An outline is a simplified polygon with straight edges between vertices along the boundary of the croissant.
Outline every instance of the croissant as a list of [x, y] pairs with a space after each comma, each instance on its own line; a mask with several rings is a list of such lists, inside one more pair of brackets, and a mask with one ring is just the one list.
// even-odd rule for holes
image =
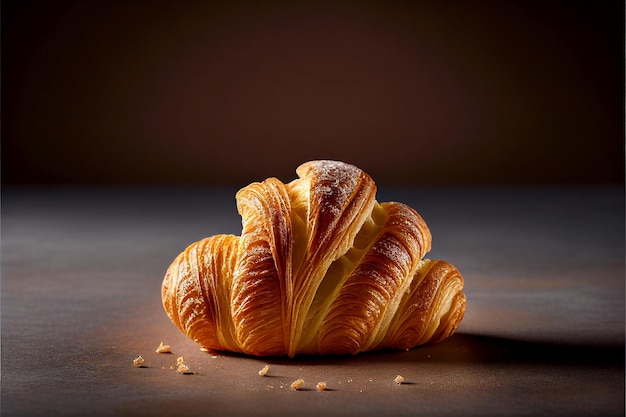
[[352, 354], [380, 349], [410, 349], [419, 345], [441, 341], [456, 331], [465, 311], [466, 299], [463, 293], [463, 278], [456, 268], [443, 260], [422, 259], [431, 247], [431, 234], [425, 222], [415, 210], [401, 203], [375, 201], [376, 186], [372, 178], [355, 166], [340, 161], [308, 161], [297, 168], [298, 179], [286, 184], [275, 178], [253, 183], [239, 190], [236, 195], [237, 208], [242, 220], [241, 236], [220, 234], [193, 243], [177, 256], [167, 270], [162, 285], [162, 300], [165, 311], [176, 326], [191, 339], [208, 349], [236, 352], [258, 356], [275, 356], [303, 354]]

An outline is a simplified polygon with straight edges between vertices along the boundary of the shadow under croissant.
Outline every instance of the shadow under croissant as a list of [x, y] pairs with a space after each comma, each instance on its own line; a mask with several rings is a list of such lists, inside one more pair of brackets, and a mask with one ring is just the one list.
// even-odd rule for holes
[[459, 333], [438, 344], [425, 346], [408, 352], [416, 360], [422, 360], [430, 355], [429, 361], [448, 363], [506, 364], [534, 364], [539, 365], [548, 364], [560, 366], [607, 366], [624, 367], [624, 343], [606, 344], [584, 344], [521, 340], [492, 336]]
[[360, 353], [356, 355], [299, 355], [293, 358], [283, 357], [254, 357], [226, 352], [218, 353], [227, 356], [242, 356], [266, 362], [270, 359], [275, 364], [340, 365], [379, 362], [397, 363], [462, 364], [533, 364], [537, 365], [548, 364], [556, 366], [598, 366], [624, 368], [625, 362], [625, 348], [623, 343], [587, 345], [551, 342], [518, 340], [500, 337], [462, 333], [457, 333], [442, 342], [420, 346], [408, 351], [384, 350]]

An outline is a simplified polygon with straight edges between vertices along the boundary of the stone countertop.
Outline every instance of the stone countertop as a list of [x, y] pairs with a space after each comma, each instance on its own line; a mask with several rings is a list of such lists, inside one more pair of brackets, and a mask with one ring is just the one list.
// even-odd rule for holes
[[[239, 234], [241, 226], [234, 202], [235, 188], [2, 188], [1, 340], [2, 378], [1, 405], [2, 416], [173, 416], [292, 416], [354, 415], [391, 416], [613, 416], [624, 415], [624, 197], [623, 188], [403, 188], [379, 186], [378, 201], [401, 201], [415, 207], [429, 224], [434, 240], [429, 257], [448, 260], [463, 273], [468, 302], [466, 315], [456, 334], [441, 343], [402, 352], [385, 351], [341, 357], [256, 358], [201, 350], [172, 325], [161, 306], [160, 285], [167, 266], [187, 244], [217, 233]], [[182, 375], [173, 370], [177, 357], [182, 355], [194, 374]], [[161, 341], [172, 346], [173, 354], [158, 354], [154, 351]], [[304, 391], [292, 391], [288, 386], [299, 377], [305, 380]], [[131, 361], [142, 354], [146, 367], [136, 369]], [[328, 391], [316, 392], [315, 383], [327, 381]], [[257, 372], [269, 363], [269, 373], [262, 378]], [[396, 375], [403, 375], [405, 384], [395, 384]]]

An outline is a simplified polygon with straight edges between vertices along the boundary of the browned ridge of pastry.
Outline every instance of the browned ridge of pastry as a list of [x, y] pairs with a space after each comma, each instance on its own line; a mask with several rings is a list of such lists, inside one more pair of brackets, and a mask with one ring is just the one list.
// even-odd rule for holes
[[191, 244], [176, 258], [168, 269], [162, 284], [163, 305], [171, 320], [189, 337], [205, 348], [265, 356], [307, 354], [353, 354], [382, 348], [405, 349], [442, 340], [456, 330], [466, 310], [462, 276], [455, 267], [445, 261], [424, 259], [431, 246], [431, 234], [425, 222], [416, 211], [404, 204], [395, 202], [378, 203], [375, 198], [376, 187], [372, 179], [355, 166], [335, 161], [310, 161], [297, 168], [298, 178], [286, 185], [274, 177], [245, 187], [236, 194], [237, 208], [242, 218], [242, 236], [216, 235]]

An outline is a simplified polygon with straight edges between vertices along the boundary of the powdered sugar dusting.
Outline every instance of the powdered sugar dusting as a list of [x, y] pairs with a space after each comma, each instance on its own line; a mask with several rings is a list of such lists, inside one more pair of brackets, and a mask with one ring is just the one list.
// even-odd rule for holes
[[400, 242], [396, 238], [381, 239], [372, 247], [372, 251], [377, 252], [391, 261], [400, 265], [407, 265], [411, 264], [412, 258], [406, 247]]
[[309, 162], [317, 174], [317, 186], [311, 189], [314, 193], [314, 197], [320, 204], [321, 211], [323, 215], [337, 216], [349, 201], [352, 197], [355, 190], [358, 186], [361, 179], [362, 171], [358, 168], [352, 165], [337, 161], [327, 160]]

